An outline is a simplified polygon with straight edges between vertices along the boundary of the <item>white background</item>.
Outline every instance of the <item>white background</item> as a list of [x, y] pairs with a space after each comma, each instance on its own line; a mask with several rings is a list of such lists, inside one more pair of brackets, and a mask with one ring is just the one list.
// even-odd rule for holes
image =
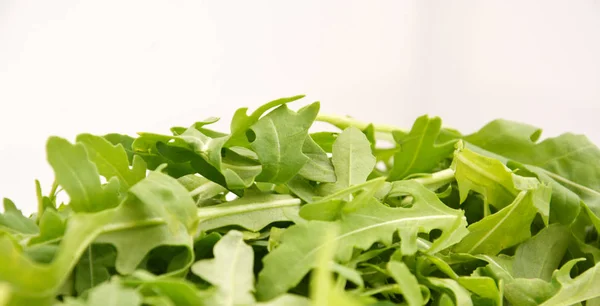
[[304, 93], [308, 95], [304, 103], [319, 99], [324, 112], [343, 114], [409, 128], [416, 116], [426, 113], [441, 116], [445, 124], [469, 133], [488, 121], [499, 117], [527, 122], [544, 128], [546, 137], [568, 131], [587, 134], [595, 143], [600, 143], [600, 4], [597, 0], [559, 1], [398, 1], [148, 1], [0, 0], [0, 196], [11, 198], [28, 213], [35, 209], [34, 178], [40, 178], [46, 193], [54, 177], [45, 160], [45, 139], [52, 134], [72, 139], [80, 132], [102, 133], [119, 132], [132, 134], [138, 131], [168, 132], [170, 125], [186, 125], [209, 116], [223, 117], [220, 127], [226, 127], [234, 110], [242, 106], [254, 107], [276, 98]]

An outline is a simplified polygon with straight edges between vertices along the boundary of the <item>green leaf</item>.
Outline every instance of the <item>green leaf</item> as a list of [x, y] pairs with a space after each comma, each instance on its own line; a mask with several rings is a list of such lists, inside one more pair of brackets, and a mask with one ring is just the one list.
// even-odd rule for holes
[[296, 295], [290, 294], [284, 294], [272, 300], [265, 302], [260, 302], [255, 305], [260, 306], [310, 306], [311, 304], [310, 300], [304, 297]]
[[212, 291], [201, 291], [192, 283], [183, 279], [163, 276], [159, 277], [142, 270], [138, 270], [132, 274], [130, 278], [124, 280], [124, 284], [131, 286], [136, 286], [138, 291], [144, 296], [144, 302], [147, 303], [151, 300], [154, 301], [160, 300], [161, 301], [150, 305], [189, 306], [206, 305], [205, 301], [214, 293]]
[[391, 261], [387, 264], [387, 268], [391, 275], [399, 286], [402, 294], [404, 298], [409, 306], [416, 306], [424, 304], [423, 298], [420, 289], [419, 284], [416, 278], [410, 271], [406, 265], [402, 262], [398, 261]]
[[[103, 234], [95, 240], [99, 243], [109, 243], [114, 245], [118, 252], [116, 264], [116, 270], [123, 274], [132, 273], [141, 262], [148, 252], [161, 245], [181, 246], [186, 248], [187, 258], [186, 263], [170, 273], [175, 274], [187, 268], [191, 263], [193, 256], [193, 243], [191, 235], [195, 232], [198, 220], [194, 203], [186, 190], [176, 180], [154, 171], [145, 179], [131, 188], [130, 192], [144, 204], [131, 204], [133, 210], [136, 205], [141, 210], [146, 210], [150, 217], [161, 217], [165, 218], [162, 224], [155, 226], [135, 227], [125, 233], [121, 231], [111, 231]], [[153, 237], [153, 239], [145, 239], [145, 237]]]
[[335, 246], [336, 228], [332, 226], [325, 234], [325, 238], [321, 243], [325, 246], [319, 250], [316, 260], [315, 270], [312, 274], [310, 286], [310, 292], [313, 303], [311, 303], [315, 306], [342, 305], [355, 306], [363, 305], [355, 297], [340, 289], [334, 286], [334, 282], [331, 276], [330, 270], [331, 266], [330, 262], [334, 256], [335, 251], [334, 250]]
[[536, 143], [542, 133], [540, 129], [525, 124], [504, 120], [496, 120], [484, 126], [480, 131], [464, 138], [469, 142], [483, 149], [497, 154], [521, 164], [530, 171], [540, 175], [541, 180], [552, 185], [554, 191], [560, 190], [561, 192], [553, 196], [551, 205], [556, 206], [553, 210], [557, 211], [557, 216], [562, 224], [569, 224], [578, 215], [574, 212], [579, 206], [570, 193], [565, 193], [563, 189], [554, 188], [557, 184], [562, 186], [578, 195], [586, 204], [591, 206], [596, 215], [600, 215], [600, 162], [600, 149], [589, 141], [585, 136], [568, 133]]
[[130, 164], [132, 164], [135, 155], [133, 150], [132, 145], [135, 139], [134, 138], [127, 135], [120, 134], [114, 133], [109, 134], [105, 135], [102, 137], [111, 143], [116, 146], [120, 144], [124, 149], [127, 155]]
[[229, 146], [239, 145], [240, 146], [246, 146], [248, 143], [245, 134], [250, 127], [258, 121], [263, 114], [271, 109], [300, 99], [304, 97], [304, 95], [297, 95], [297, 96], [281, 98], [267, 103], [258, 108], [249, 116], [247, 114], [248, 107], [240, 108], [235, 112], [231, 121], [231, 137], [228, 141]]
[[308, 180], [320, 182], [329, 182], [331, 183], [336, 181], [336, 175], [332, 164], [326, 153], [309, 135], [306, 139], [303, 145], [303, 153], [308, 157], [308, 161], [306, 163], [300, 170], [298, 174]]
[[129, 161], [125, 150], [121, 144], [113, 145], [108, 141], [102, 137], [89, 134], [81, 134], [77, 136], [77, 143], [82, 143], [86, 150], [90, 160], [95, 164], [98, 169], [99, 174], [103, 176], [108, 180], [114, 177], [118, 178], [120, 183], [121, 191], [124, 192], [141, 180], [146, 176], [146, 165], [142, 158], [134, 155], [131, 170], [129, 167]]
[[516, 174], [537, 177], [542, 182], [549, 187], [551, 195], [549, 210], [549, 218], [551, 222], [557, 221], [565, 225], [571, 224], [580, 212], [580, 206], [581, 200], [579, 196], [553, 179], [542, 169], [531, 166], [527, 166], [511, 161], [506, 164], [512, 169], [517, 169]]
[[[600, 225], [600, 150], [582, 135], [567, 134], [539, 141], [541, 129], [500, 119], [467, 136], [448, 128], [442, 128], [440, 118], [423, 116], [417, 119], [409, 132], [377, 122], [365, 122], [346, 116], [320, 114], [318, 101], [293, 112], [286, 104], [302, 97], [298, 96], [271, 101], [250, 114], [243, 107], [234, 114], [229, 134], [206, 127], [219, 119], [212, 117], [187, 126], [173, 126], [167, 134], [141, 133], [135, 138], [116, 133], [101, 137], [81, 133], [75, 143], [51, 136], [46, 145], [48, 160], [56, 175], [46, 195], [35, 179], [36, 213], [25, 217], [9, 199], [4, 201], [5, 210], [0, 216], [0, 305], [146, 305], [150, 306], [235, 305], [317, 305], [468, 305], [485, 306], [516, 305], [599, 305]], [[330, 123], [340, 131], [308, 133], [315, 121]]]
[[198, 261], [192, 267], [193, 273], [208, 281], [217, 288], [217, 293], [211, 299], [211, 305], [225, 305], [229, 306], [240, 305], [250, 305], [254, 304], [254, 298], [252, 293], [254, 286], [254, 281], [253, 266], [254, 256], [252, 248], [244, 243], [242, 233], [232, 230], [219, 241], [214, 247], [215, 258]]
[[111, 282], [102, 284], [90, 291], [89, 296], [85, 305], [90, 306], [118, 306], [127, 305], [136, 306], [141, 305], [142, 300], [140, 294], [134, 290], [129, 288], [125, 288], [113, 279]]
[[34, 235], [38, 233], [39, 229], [34, 220], [24, 217], [21, 212], [10, 199], [4, 197], [3, 202], [4, 213], [0, 214], [0, 230], [6, 230], [12, 233], [18, 233], [28, 235]]
[[187, 174], [196, 172], [209, 179], [229, 189], [242, 189], [248, 187], [254, 182], [254, 178], [261, 172], [261, 165], [256, 161], [228, 148], [223, 148], [228, 139], [229, 135], [214, 138], [204, 134], [193, 126], [178, 136], [161, 135], [149, 133], [142, 133], [140, 138], [136, 139], [133, 145], [137, 152], [144, 152], [153, 156], [159, 154], [168, 159], [163, 162], [173, 161], [188, 165], [190, 169]]
[[280, 239], [280, 245], [273, 250], [263, 259], [264, 267], [260, 273], [256, 290], [258, 300], [265, 301], [272, 299], [284, 293], [299, 282], [307, 274], [309, 270], [315, 267], [316, 256], [319, 250], [324, 246], [323, 241], [326, 233], [337, 225], [332, 223], [317, 221], [310, 222], [293, 226], [283, 232]]
[[[135, 268], [148, 251], [161, 244], [178, 245], [188, 248], [188, 258], [191, 262], [192, 239], [188, 231], [194, 230], [197, 222], [194, 203], [183, 186], [179, 185], [176, 180], [160, 173], [154, 172], [130, 189], [138, 198], [127, 199], [115, 208], [95, 213], [75, 213], [69, 217], [65, 234], [51, 264], [41, 265], [32, 261], [23, 254], [23, 249], [12, 236], [0, 231], [0, 263], [0, 281], [8, 281], [15, 292], [12, 296], [10, 305], [24, 303], [39, 305], [48, 305], [67, 278], [81, 256], [92, 241], [113, 243], [119, 252], [117, 257], [116, 268], [119, 272], [129, 272]], [[172, 274], [187, 269], [185, 262]], [[146, 239], [153, 236], [156, 239]]]
[[[381, 190], [384, 183], [383, 177], [379, 179], [375, 179], [340, 190], [336, 192], [311, 203], [302, 206], [300, 212], [300, 216], [307, 220], [314, 220], [333, 221], [339, 219], [343, 210], [347, 212], [352, 211], [370, 201], [374, 194]], [[356, 197], [351, 196], [356, 193], [359, 193]], [[349, 201], [344, 201], [349, 198], [353, 199]]]
[[288, 181], [286, 185], [289, 189], [291, 193], [295, 195], [301, 199], [305, 202], [309, 203], [313, 202], [316, 197], [318, 197], [316, 189], [310, 182], [300, 176], [296, 176], [289, 181]]
[[319, 103], [316, 102], [299, 110], [297, 113], [292, 111], [285, 105], [283, 105], [266, 115], [251, 126], [253, 137], [251, 144], [259, 159], [262, 165], [262, 171], [257, 180], [265, 182], [269, 182], [277, 184], [287, 182], [298, 173], [308, 160], [308, 158], [302, 151], [304, 143], [308, 136], [308, 130], [312, 124], [319, 110]]
[[195, 201], [197, 206], [203, 206], [210, 205], [210, 201], [215, 197], [223, 193], [227, 193], [227, 189], [222, 186], [207, 179], [197, 175], [191, 174], [178, 178], [178, 182], [184, 186], [188, 190]]
[[401, 239], [401, 248], [406, 255], [415, 254], [417, 247], [417, 233], [426, 233], [434, 229], [440, 229], [443, 233], [433, 244], [428, 251], [432, 253], [446, 248], [457, 242], [467, 234], [466, 228], [466, 221], [461, 211], [451, 209], [441, 203], [434, 193], [428, 190], [419, 183], [412, 181], [397, 182], [396, 191], [411, 195], [414, 199], [413, 207], [407, 208], [393, 208], [387, 207], [374, 200], [355, 211], [344, 215], [341, 220], [334, 222], [311, 221], [303, 224], [299, 224], [291, 227], [282, 234], [282, 244], [264, 258], [264, 269], [260, 272], [257, 293], [260, 300], [267, 300], [285, 292], [299, 282], [306, 273], [313, 267], [316, 254], [324, 246], [319, 238], [331, 227], [340, 226], [340, 231], [334, 240], [338, 246], [334, 257], [341, 262], [348, 262], [351, 258], [354, 249], [366, 250], [376, 242], [381, 242], [386, 245], [391, 245], [393, 234], [397, 232]]
[[570, 234], [567, 228], [561, 225], [554, 224], [542, 230], [536, 235], [522, 244], [517, 248], [513, 265], [514, 277], [521, 278], [535, 278], [550, 281], [554, 270], [558, 268], [567, 249], [569, 242]]
[[531, 279], [520, 278], [508, 282], [504, 287], [504, 294], [506, 299], [513, 305], [535, 306], [541, 304], [555, 293], [555, 288], [553, 288], [551, 284], [540, 279], [535, 278]]
[[11, 291], [11, 289], [9, 285], [5, 283], [0, 283], [0, 305], [5, 306], [6, 304], [7, 306], [10, 299]]
[[96, 166], [90, 161], [82, 144], [73, 145], [66, 140], [56, 137], [50, 137], [47, 143], [47, 149], [48, 161], [54, 170], [57, 182], [63, 187], [70, 197], [70, 207], [76, 212], [94, 212], [114, 207], [118, 205], [118, 194], [119, 182], [117, 178], [110, 179], [108, 185], [102, 186]]
[[200, 220], [200, 224], [197, 228], [198, 231], [205, 231], [226, 226], [237, 225], [252, 231], [258, 231], [270, 224], [277, 221], [291, 221], [290, 217], [297, 213], [301, 200], [287, 195], [278, 195], [266, 193], [249, 193], [243, 197], [226, 203], [198, 209], [197, 215]]
[[454, 251], [466, 253], [495, 255], [507, 248], [518, 244], [531, 237], [530, 229], [530, 225], [537, 212], [533, 204], [533, 192], [529, 191], [522, 191], [515, 199], [513, 203], [494, 214], [486, 217], [479, 221], [468, 226], [469, 234], [454, 247]]
[[493, 301], [495, 305], [502, 306], [502, 296], [495, 282], [492, 278], [488, 277], [474, 276], [462, 276], [457, 279], [457, 281], [460, 285], [479, 296], [479, 297]]
[[428, 277], [427, 282], [433, 287], [452, 297], [455, 305], [468, 306], [472, 306], [473, 304], [470, 293], [464, 288], [456, 281], [452, 279], [437, 278], [433, 277]]
[[332, 162], [335, 169], [337, 180], [334, 184], [325, 184], [328, 195], [330, 194], [358, 184], [364, 183], [369, 175], [373, 170], [376, 160], [372, 153], [369, 141], [363, 133], [356, 128], [351, 127], [346, 129], [343, 133], [338, 136], [333, 145], [333, 151]]
[[544, 302], [541, 306], [551, 306], [572, 305], [580, 302], [598, 297], [600, 297], [600, 286], [596, 285], [600, 283], [600, 262], [593, 267], [573, 279], [570, 276], [570, 272], [573, 267], [580, 259], [576, 259], [568, 262], [561, 267], [553, 276], [553, 285], [557, 288], [559, 288], [557, 293], [549, 299]]
[[110, 279], [111, 275], [114, 270], [116, 255], [116, 250], [112, 247], [108, 245], [102, 245], [96, 244], [94, 245], [90, 245], [79, 261], [74, 270], [74, 288], [77, 294], [81, 295], [86, 291]]
[[[482, 194], [488, 203], [499, 209], [503, 208], [511, 203], [521, 190], [533, 189], [539, 185], [538, 181], [534, 178], [517, 177], [504, 165], [498, 160], [481, 155], [459, 145], [455, 153], [452, 167], [455, 171], [455, 177], [459, 186], [460, 200], [463, 203], [471, 190]], [[526, 188], [517, 188], [518, 178], [522, 181], [520, 185]]]
[[63, 236], [66, 229], [66, 224], [62, 217], [57, 212], [47, 209], [49, 210], [45, 210], [40, 220], [40, 224], [39, 235], [31, 238], [29, 242], [30, 245], [35, 244], [54, 241], [59, 239]]
[[436, 140], [440, 132], [441, 126], [441, 119], [437, 117], [431, 118], [425, 115], [417, 119], [408, 135], [398, 132], [394, 133], [394, 137], [400, 149], [394, 156], [394, 165], [388, 177], [389, 181], [403, 179], [412, 174], [427, 172], [435, 168], [442, 160], [451, 156], [456, 141], [449, 141], [442, 144], [436, 144]]
[[333, 132], [318, 132], [314, 133], [311, 133], [310, 136], [325, 152], [330, 153], [331, 153], [333, 149], [333, 145], [335, 141], [339, 135], [339, 133]]
[[223, 157], [221, 167], [221, 169], [227, 183], [227, 187], [231, 189], [242, 189], [251, 186], [254, 182], [256, 178], [262, 171], [262, 167], [259, 162], [252, 158], [247, 157], [232, 150], [226, 149], [222, 150]]

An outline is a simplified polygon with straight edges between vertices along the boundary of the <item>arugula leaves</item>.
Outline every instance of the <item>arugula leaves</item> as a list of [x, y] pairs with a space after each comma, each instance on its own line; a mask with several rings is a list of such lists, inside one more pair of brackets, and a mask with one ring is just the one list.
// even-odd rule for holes
[[[171, 127], [170, 134], [140, 133], [138, 137], [116, 134], [101, 136], [81, 133], [74, 142], [51, 136], [47, 143], [47, 158], [56, 178], [47, 195], [36, 180], [37, 213], [26, 217], [11, 200], [4, 198], [4, 212], [0, 214], [0, 305], [199, 305], [256, 306], [319, 305], [599, 305], [600, 293], [600, 150], [582, 135], [566, 134], [542, 140], [540, 128], [505, 120], [495, 120], [469, 136], [444, 127], [439, 117], [419, 116], [409, 132], [393, 126], [362, 122], [350, 117], [319, 114], [318, 101], [293, 111], [290, 105], [303, 95], [271, 101], [250, 114], [240, 107], [233, 116], [229, 134], [209, 129], [219, 119], [212, 117], [184, 127]], [[335, 130], [314, 132], [310, 129], [315, 121], [331, 123]], [[58, 202], [64, 192], [69, 197], [66, 203]]]

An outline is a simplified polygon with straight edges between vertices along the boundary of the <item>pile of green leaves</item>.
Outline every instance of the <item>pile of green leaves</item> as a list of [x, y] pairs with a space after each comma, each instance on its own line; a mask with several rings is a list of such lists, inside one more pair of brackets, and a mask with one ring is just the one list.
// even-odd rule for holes
[[[439, 118], [419, 117], [408, 132], [389, 126], [363, 123], [348, 117], [319, 115], [319, 103], [312, 103], [294, 112], [287, 105], [301, 96], [271, 101], [248, 115], [246, 107], [234, 113], [229, 134], [210, 129], [215, 117], [184, 127], [173, 127], [170, 134], [139, 133], [138, 138], [117, 134], [98, 136], [81, 133], [74, 143], [55, 136], [47, 141], [47, 158], [55, 173], [55, 183], [47, 194], [37, 184], [38, 210], [28, 218], [7, 198], [0, 219], [0, 305], [292, 305], [600, 305], [600, 150], [582, 135], [567, 134], [539, 141], [541, 130], [528, 125], [502, 120], [495, 120], [469, 136], [443, 127]], [[333, 124], [332, 132], [309, 131], [315, 120]], [[66, 203], [57, 200], [68, 194]]]

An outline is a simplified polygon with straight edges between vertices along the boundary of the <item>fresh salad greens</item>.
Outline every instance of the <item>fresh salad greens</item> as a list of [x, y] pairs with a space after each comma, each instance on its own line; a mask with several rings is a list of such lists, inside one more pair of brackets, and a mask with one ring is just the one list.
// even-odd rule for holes
[[[173, 127], [170, 134], [139, 133], [137, 138], [119, 134], [78, 136], [74, 143], [54, 136], [47, 141], [47, 158], [56, 175], [51, 190], [43, 191], [37, 181], [38, 212], [26, 218], [10, 199], [4, 199], [4, 213], [0, 215], [0, 305], [156, 305], [206, 305], [211, 306], [276, 305], [411, 305], [545, 305], [600, 305], [600, 150], [583, 135], [566, 134], [540, 141], [541, 129], [507, 120], [495, 120], [470, 136], [442, 126], [440, 118], [421, 116], [408, 132], [392, 126], [365, 123], [346, 116], [320, 115], [318, 101], [294, 111], [287, 104], [303, 97], [297, 96], [269, 102], [250, 114], [246, 108], [239, 109], [232, 117], [229, 134], [210, 128], [218, 119], [210, 118], [187, 127]], [[311, 131], [314, 121], [330, 122], [333, 131]]]

